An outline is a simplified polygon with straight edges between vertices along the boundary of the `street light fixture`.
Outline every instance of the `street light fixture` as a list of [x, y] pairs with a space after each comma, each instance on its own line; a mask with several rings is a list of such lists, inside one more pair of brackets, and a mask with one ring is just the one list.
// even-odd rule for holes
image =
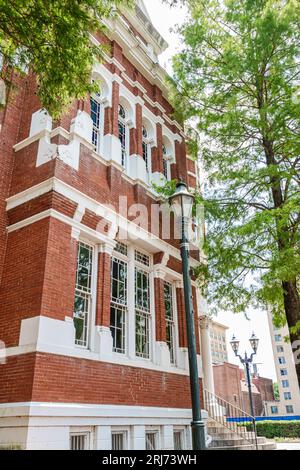
[[249, 357], [246, 351], [244, 357], [243, 357], [238, 354], [239, 346], [239, 342], [234, 335], [230, 343], [234, 352], [235, 356], [239, 358], [241, 363], [246, 366], [247, 379], [249, 396], [250, 408], [252, 417], [255, 418], [252, 393], [251, 384], [250, 365], [253, 361], [253, 357], [256, 355], [258, 347], [259, 340], [254, 333], [253, 333], [249, 341], [254, 352]]
[[235, 354], [236, 355], [237, 355], [239, 347], [240, 342], [237, 340], [235, 336], [233, 336], [232, 341], [230, 343]]
[[249, 340], [249, 341], [254, 352], [256, 354], [258, 347], [259, 340], [256, 336], [254, 332], [253, 333], [250, 339]]
[[187, 333], [189, 362], [191, 395], [192, 407], [192, 414], [193, 418], [191, 424], [192, 429], [193, 447], [194, 450], [204, 450], [206, 447], [205, 430], [204, 423], [202, 419], [200, 395], [200, 388], [198, 370], [196, 342], [194, 318], [194, 313], [192, 297], [192, 292], [190, 274], [189, 251], [188, 226], [191, 217], [194, 200], [193, 195], [189, 193], [186, 184], [181, 180], [177, 185], [174, 194], [169, 198], [169, 202], [176, 216], [180, 221], [181, 227], [181, 239], [180, 243], [182, 263], [184, 290]]

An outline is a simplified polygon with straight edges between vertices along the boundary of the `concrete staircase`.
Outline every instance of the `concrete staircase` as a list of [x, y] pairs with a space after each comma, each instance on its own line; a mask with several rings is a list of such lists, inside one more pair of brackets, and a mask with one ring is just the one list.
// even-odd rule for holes
[[[207, 429], [208, 434], [212, 439], [209, 445], [208, 450], [256, 450], [254, 443], [254, 432], [247, 432], [243, 427], [241, 430], [243, 434], [238, 434], [234, 432], [220, 423], [216, 421], [211, 418], [208, 418]], [[267, 439], [263, 437], [257, 437], [258, 446], [258, 450], [276, 450], [276, 443]]]

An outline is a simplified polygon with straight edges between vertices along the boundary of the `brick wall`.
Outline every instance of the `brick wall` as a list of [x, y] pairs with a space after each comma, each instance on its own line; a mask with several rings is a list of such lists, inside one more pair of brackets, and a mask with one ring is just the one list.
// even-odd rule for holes
[[191, 408], [190, 398], [189, 377], [144, 369], [68, 357], [38, 353], [34, 353], [9, 358], [8, 363], [0, 368], [0, 402], [43, 401], [48, 402], [71, 403], [116, 404], [121, 405], [180, 408]]
[[242, 408], [243, 404], [243, 400], [240, 379], [240, 374], [239, 367], [235, 365], [227, 363], [222, 364], [213, 366], [213, 370], [215, 389], [215, 394], [221, 397], [225, 400], [241, 408]]
[[6, 227], [7, 223], [6, 214], [6, 203], [5, 201], [9, 194], [10, 185], [13, 168], [14, 159], [13, 145], [17, 143], [20, 126], [20, 120], [23, 110], [23, 103], [25, 91], [25, 82], [17, 77], [14, 73], [7, 71], [7, 77], [10, 81], [11, 86], [7, 84], [7, 107], [0, 109], [0, 284], [2, 273], [4, 260], [6, 241]]
[[53, 218], [47, 218], [9, 234], [0, 297], [1, 306], [0, 313], [0, 338], [5, 342], [7, 347], [18, 345], [21, 322], [24, 319], [42, 315], [57, 319], [64, 320], [66, 316], [73, 317], [75, 278], [77, 250], [75, 240], [71, 238], [71, 227]]

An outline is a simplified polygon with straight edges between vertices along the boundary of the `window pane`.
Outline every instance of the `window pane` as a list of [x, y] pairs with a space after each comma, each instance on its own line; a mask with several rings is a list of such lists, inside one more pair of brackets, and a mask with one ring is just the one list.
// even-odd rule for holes
[[87, 434], [80, 434], [78, 435], [71, 435], [70, 438], [70, 449], [73, 450], [87, 450], [87, 446], [88, 436]]
[[140, 263], [145, 265], [146, 266], [150, 266], [150, 257], [147, 255], [137, 250], [135, 250], [135, 261], [139, 262]]
[[127, 263], [123, 261], [114, 258], [112, 261], [111, 274], [111, 300], [115, 302], [123, 304], [127, 304]]
[[77, 260], [76, 281], [74, 308], [74, 316], [73, 314], [75, 330], [75, 344], [86, 347], [87, 346], [89, 313], [90, 308], [91, 292], [92, 269], [93, 247], [90, 246], [83, 243], [79, 243], [78, 248]]
[[125, 437], [124, 433], [113, 433], [112, 436], [112, 450], [117, 450], [115, 451], [121, 450], [125, 450]]
[[149, 315], [137, 311], [136, 314], [136, 355], [140, 357], [148, 358], [150, 357], [149, 344], [150, 331], [149, 330]]
[[143, 271], [136, 268], [135, 273], [135, 302], [136, 308], [143, 310], [150, 313], [150, 303], [149, 280], [149, 274]]
[[110, 326], [113, 339], [113, 347], [114, 351], [125, 355], [126, 343], [126, 325], [127, 303], [127, 263], [113, 257], [111, 265], [111, 305]]
[[110, 326], [113, 339], [113, 347], [114, 351], [120, 353], [125, 354], [125, 329], [126, 325], [125, 320], [126, 311], [125, 307], [118, 306], [115, 304], [111, 304], [111, 309]]
[[97, 151], [99, 149], [100, 137], [100, 133], [101, 113], [101, 105], [95, 98], [91, 97], [90, 104], [91, 102], [91, 116], [93, 123], [92, 143]]
[[182, 450], [183, 448], [183, 438], [182, 431], [175, 431], [174, 434], [174, 450]]
[[[127, 145], [126, 138], [126, 126], [124, 122], [120, 120], [119, 121], [118, 125], [119, 129], [119, 139], [121, 143], [122, 159], [122, 166], [125, 167], [126, 163], [126, 149]], [[122, 118], [121, 114], [120, 117]]]
[[175, 363], [175, 325], [174, 321], [173, 300], [173, 296], [172, 285], [166, 282], [164, 284], [164, 300], [165, 304], [166, 326], [166, 339], [170, 352], [170, 357], [171, 363]]
[[157, 448], [157, 433], [153, 433], [155, 432], [151, 433], [146, 433], [146, 450], [156, 450]]
[[82, 243], [79, 243], [78, 249], [77, 266], [76, 289], [82, 290], [86, 292], [90, 292], [91, 290], [92, 261], [93, 248], [89, 246]]
[[89, 296], [86, 294], [77, 292], [75, 293], [74, 312], [74, 318], [73, 318], [75, 329], [75, 344], [82, 346], [86, 346], [87, 344], [88, 315], [89, 307]]

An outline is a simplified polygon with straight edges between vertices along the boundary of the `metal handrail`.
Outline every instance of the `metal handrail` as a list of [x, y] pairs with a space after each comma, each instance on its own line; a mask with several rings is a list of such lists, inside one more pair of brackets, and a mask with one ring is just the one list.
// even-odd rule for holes
[[[217, 422], [241, 438], [255, 446], [256, 450], [258, 450], [256, 423], [255, 417], [245, 412], [245, 411], [229, 402], [205, 389], [204, 392], [204, 406], [210, 417]], [[248, 430], [249, 422], [251, 427], [251, 431]]]

